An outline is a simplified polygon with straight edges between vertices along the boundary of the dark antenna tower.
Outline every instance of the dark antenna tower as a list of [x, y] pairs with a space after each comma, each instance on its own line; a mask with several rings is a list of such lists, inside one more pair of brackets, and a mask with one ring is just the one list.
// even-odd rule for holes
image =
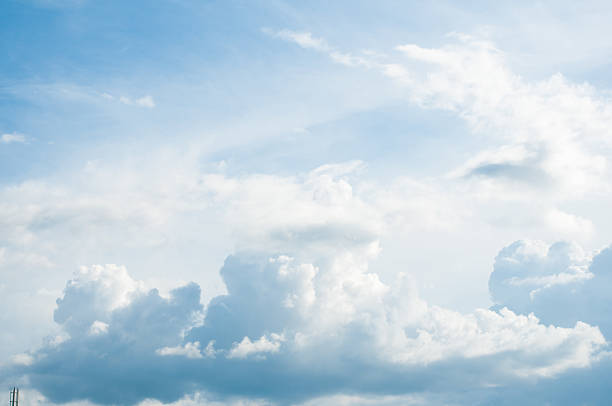
[[19, 396], [19, 389], [15, 387], [11, 390], [10, 395], [9, 406], [18, 406]]

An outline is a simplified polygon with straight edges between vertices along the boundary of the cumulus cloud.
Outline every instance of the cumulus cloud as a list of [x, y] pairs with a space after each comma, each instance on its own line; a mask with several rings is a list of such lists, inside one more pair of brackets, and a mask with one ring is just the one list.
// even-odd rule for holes
[[[50, 194], [49, 203], [27, 205], [5, 198], [6, 239], [14, 245], [35, 239], [37, 228], [53, 227], [53, 222], [92, 225], [101, 220], [162, 223], [176, 211], [199, 210], [209, 204], [215, 206], [233, 230], [240, 251], [228, 257], [220, 271], [228, 293], [214, 298], [203, 309], [197, 284], [173, 290], [167, 298], [129, 277], [125, 268], [112, 265], [85, 267], [67, 284], [53, 317], [66, 335], [48, 342], [11, 366], [53, 402], [87, 399], [97, 403], [120, 403], [190, 401], [201, 392], [223, 399], [234, 396], [281, 404], [308, 402], [366, 404], [380, 398], [389, 403], [429, 402], [432, 390], [464, 404], [461, 393], [468, 388], [490, 404], [509, 397], [507, 388], [528, 387], [530, 383], [551, 387], [591, 370], [599, 374], [607, 370], [605, 347], [609, 325], [602, 309], [587, 315], [590, 308], [605, 309], [608, 302], [594, 283], [609, 287], [608, 279], [599, 276], [590, 255], [573, 246], [556, 248], [536, 244], [500, 253], [489, 285], [496, 308], [464, 314], [432, 305], [421, 299], [408, 276], [385, 282], [368, 268], [380, 251], [379, 235], [394, 225], [449, 227], [461, 216], [457, 195], [445, 192], [445, 181], [474, 184], [500, 199], [523, 198], [523, 189], [505, 187], [523, 185], [564, 198], [595, 190], [605, 181], [606, 161], [595, 148], [605, 142], [609, 106], [589, 86], [575, 85], [558, 75], [541, 82], [528, 82], [506, 68], [502, 53], [489, 43], [464, 37], [455, 45], [430, 50], [413, 44], [397, 47], [402, 58], [381, 62], [382, 56], [343, 54], [315, 35], [286, 31], [276, 35], [306, 48], [326, 53], [338, 63], [378, 70], [409, 89], [410, 100], [423, 107], [450, 110], [466, 120], [475, 132], [492, 135], [495, 145], [474, 155], [437, 184], [402, 179], [389, 190], [352, 181], [365, 165], [357, 161], [323, 166], [296, 176], [203, 174], [193, 170], [186, 178], [171, 175], [168, 181], [139, 188], [141, 180], [110, 175], [112, 187], [100, 194], [76, 194], [30, 182], [4, 192], [40, 202]], [[589, 220], [546, 205], [532, 217], [566, 233], [593, 229]], [[132, 99], [118, 98], [119, 103], [154, 107], [153, 98]], [[96, 162], [86, 167], [88, 181], [101, 173]], [[566, 300], [576, 307], [560, 313]], [[120, 395], [109, 395], [107, 387], [116, 387]], [[525, 390], [541, 402], [534, 390]], [[117, 178], [126, 185], [116, 188]]]
[[90, 336], [91, 335], [95, 335], [104, 334], [108, 332], [108, 324], [97, 320], [91, 324], [89, 331]]
[[[178, 359], [192, 360], [196, 349], [195, 344], [180, 344], [185, 330], [191, 327], [202, 310], [199, 286], [192, 284], [171, 291], [168, 298], [162, 297], [156, 289], [149, 290], [141, 289], [141, 284], [130, 277], [121, 266], [94, 266], [83, 269], [67, 284], [62, 298], [58, 299], [55, 319], [69, 335], [62, 340], [51, 340], [39, 350], [31, 354], [28, 376], [33, 386], [53, 402], [63, 402], [79, 399], [109, 404], [131, 404], [149, 397], [167, 401], [179, 398], [185, 393], [191, 393], [190, 385], [176, 382], [169, 388], [167, 384]], [[141, 391], [150, 385], [157, 387], [149, 396]], [[109, 387], [128, 390], [124, 394], [107, 391]], [[170, 357], [166, 355], [184, 355], [184, 357]], [[64, 363], [66, 359], [71, 359], [69, 365]]]
[[575, 243], [559, 242], [549, 245], [540, 241], [518, 241], [501, 250], [495, 261], [494, 270], [490, 276], [489, 285], [492, 298], [498, 307], [507, 307], [519, 313], [533, 313], [545, 322], [562, 326], [571, 326], [580, 321], [599, 326], [607, 339], [612, 338], [612, 316], [609, 310], [612, 305], [608, 291], [612, 283], [612, 250], [607, 248], [594, 255], [586, 252]]
[[[409, 275], [385, 281], [369, 267], [382, 250], [377, 237], [392, 223], [416, 221], [436, 222], [421, 213], [444, 212], [435, 192], [420, 184], [402, 183], [397, 186], [404, 194], [359, 185], [354, 177], [365, 168], [362, 162], [323, 165], [305, 174], [291, 176], [253, 175], [232, 177], [219, 174], [203, 174], [194, 182], [185, 182], [192, 196], [206, 196], [208, 202], [222, 208], [228, 224], [236, 230], [242, 249], [227, 257], [220, 271], [227, 292], [202, 305], [199, 286], [192, 284], [163, 295], [131, 277], [123, 266], [97, 265], [81, 268], [68, 283], [53, 315], [63, 334], [44, 343], [40, 349], [29, 352], [29, 365], [13, 363], [11, 373], [23, 375], [52, 402], [86, 399], [96, 403], [134, 404], [148, 398], [166, 402], [177, 401], [200, 391], [223, 399], [236, 396], [279, 404], [290, 404], [356, 393], [355, 404], [378, 395], [396, 399], [425, 396], [430, 390], [455, 396], [460, 388], [471, 387], [490, 393], [492, 387], [558, 380], [576, 370], [599, 367], [605, 350], [605, 339], [594, 322], [578, 319], [566, 324], [553, 323], [509, 304], [492, 310], [480, 310], [464, 314], [423, 301]], [[587, 277], [588, 254], [572, 254], [583, 268], [538, 281], [556, 286], [567, 279]], [[176, 208], [200, 208], [187, 200]], [[121, 392], [120, 398], [109, 395], [108, 386]], [[398, 213], [415, 212], [404, 220]], [[533, 282], [514, 280], [518, 287]], [[63, 378], [57, 378], [56, 371], [61, 369]]]
[[62, 325], [71, 336], [79, 335], [86, 332], [95, 336], [108, 331], [108, 326], [107, 322], [113, 310], [124, 307], [131, 302], [131, 296], [142, 292], [142, 286], [131, 278], [124, 267], [109, 264], [105, 266], [97, 265], [81, 268], [68, 283], [64, 291], [64, 296], [57, 300], [57, 307], [54, 313], [54, 320]]
[[183, 346], [168, 347], [164, 347], [160, 349], [156, 350], [156, 353], [163, 356], [176, 356], [174, 355], [184, 356], [188, 358], [202, 358], [203, 356], [200, 347], [200, 343], [196, 341], [192, 343], [190, 342], [185, 343]]
[[364, 164], [358, 161], [324, 165], [303, 175], [283, 177], [272, 175], [253, 175], [238, 177], [230, 177], [220, 174], [205, 174], [202, 178], [202, 183], [216, 204], [223, 206], [228, 223], [233, 224], [239, 232], [236, 236], [242, 245], [250, 249], [278, 250], [282, 251], [300, 246], [305, 251], [316, 249], [324, 250], [342, 245], [362, 244], [371, 241], [384, 227], [384, 212], [361, 196], [356, 194], [351, 181]]
[[[199, 287], [193, 284], [173, 290], [166, 299], [155, 290], [142, 289], [120, 266], [85, 267], [66, 286], [63, 297], [59, 299], [55, 319], [71, 336], [63, 342], [46, 345], [31, 354], [30, 364], [14, 365], [14, 372], [24, 374], [35, 388], [54, 403], [85, 399], [98, 403], [130, 404], [149, 399], [171, 402], [200, 391], [218, 396], [263, 399], [274, 404], [295, 404], [312, 399], [347, 393], [377, 395], [422, 394], [434, 389], [455, 394], [464, 385], [483, 389], [517, 381], [554, 378], [569, 371], [596, 365], [606, 342], [598, 329], [580, 321], [569, 327], [545, 326], [534, 315], [524, 316], [503, 308], [498, 312], [482, 309], [467, 315], [428, 304], [420, 298], [414, 286], [405, 274], [390, 286], [368, 270], [368, 262], [378, 254], [371, 242], [320, 256], [307, 263], [290, 256], [240, 252], [227, 258], [221, 270], [228, 294], [215, 297], [207, 306], [202, 324], [197, 316], [202, 310]], [[100, 334], [90, 334], [94, 325]], [[199, 343], [207, 343], [204, 352]], [[74, 362], [64, 363], [69, 356]]]
[[[220, 207], [242, 250], [226, 258], [220, 273], [228, 292], [207, 302], [203, 323], [197, 324], [203, 307], [197, 285], [163, 296], [132, 278], [123, 266], [97, 265], [80, 269], [66, 286], [53, 317], [65, 334], [31, 353], [31, 365], [12, 365], [53, 402], [86, 399], [99, 403], [120, 402], [128, 405], [151, 397], [168, 403], [199, 391], [223, 398], [236, 395], [281, 404], [298, 403], [312, 398], [323, 399], [343, 393], [359, 393], [360, 397], [422, 394], [430, 390], [452, 393], [465, 385], [482, 388], [518, 382], [553, 379], [598, 364], [605, 340], [593, 323], [572, 323], [555, 327], [519, 310], [481, 310], [466, 314], [427, 304], [419, 295], [408, 276], [385, 282], [368, 267], [382, 250], [377, 237], [391, 224], [406, 223], [413, 227], [420, 222], [449, 226], [449, 217], [439, 191], [408, 180], [398, 183], [395, 191], [362, 184], [356, 179], [365, 164], [356, 162], [329, 164], [296, 176], [203, 174], [189, 179], [161, 199], [152, 214], [197, 209], [206, 203]], [[7, 216], [7, 221], [27, 227], [48, 226], [58, 213], [65, 213], [65, 222], [72, 221], [72, 207], [90, 226], [89, 214], [118, 221], [134, 221], [133, 216], [148, 216], [147, 205], [116, 205], [111, 192], [96, 200], [82, 197], [64, 203], [65, 191], [55, 191], [41, 208], [10, 203], [7, 207], [22, 216]], [[75, 356], [78, 363], [64, 371], [74, 385], [59, 383], [50, 371], [65, 368], [64, 359]], [[35, 183], [13, 188], [17, 196], [40, 196], [46, 189]], [[104, 392], [109, 385], [124, 391], [120, 401]], [[438, 376], [444, 376], [445, 384], [436, 388]], [[98, 170], [94, 165], [87, 169], [94, 177]], [[174, 385], [169, 389], [162, 388], [161, 381]], [[127, 372], [116, 375], [118, 367]], [[190, 201], [195, 196], [206, 200]]]
[[275, 353], [279, 351], [282, 341], [284, 341], [284, 336], [272, 333], [269, 338], [265, 336], [260, 337], [258, 340], [252, 342], [246, 335], [240, 343], [235, 343], [229, 352], [226, 358], [236, 358], [243, 359], [254, 355], [259, 359], [265, 359], [265, 353]]

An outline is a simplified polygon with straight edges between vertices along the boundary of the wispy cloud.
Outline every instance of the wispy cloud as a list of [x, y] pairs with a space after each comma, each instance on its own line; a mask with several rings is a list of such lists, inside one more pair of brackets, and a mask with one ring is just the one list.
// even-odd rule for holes
[[423, 108], [451, 111], [468, 123], [474, 133], [487, 135], [498, 146], [478, 152], [462, 166], [450, 172], [449, 176], [484, 179], [478, 184], [503, 197], [508, 181], [531, 185], [540, 190], [547, 186], [548, 192], [573, 197], [610, 187], [607, 182], [608, 160], [600, 151], [610, 147], [609, 129], [612, 125], [612, 103], [588, 84], [574, 84], [559, 73], [540, 81], [527, 81], [509, 68], [504, 55], [492, 42], [464, 34], [452, 33], [448, 37], [456, 41], [438, 48], [425, 48], [415, 44], [400, 45], [395, 48], [400, 54], [371, 57], [371, 52], [355, 57], [337, 50], [325, 40], [306, 33], [283, 30], [272, 34], [277, 37], [326, 54], [334, 61], [350, 67], [363, 67], [377, 70], [402, 86], [408, 99]]
[[26, 139], [25, 135], [18, 133], [5, 133], [0, 136], [0, 143], [6, 144], [17, 143], [25, 143]]
[[366, 50], [361, 53], [367, 57], [357, 56], [347, 52], [342, 52], [329, 45], [325, 39], [315, 37], [309, 32], [301, 32], [286, 30], [275, 31], [268, 29], [263, 29], [263, 32], [274, 37], [296, 44], [303, 48], [313, 50], [327, 54], [334, 62], [348, 66], [358, 66], [368, 68], [373, 67], [377, 64], [374, 60], [374, 56], [371, 51]]
[[138, 98], [132, 98], [125, 96], [121, 96], [117, 97], [112, 95], [108, 93], [102, 93], [101, 97], [108, 100], [116, 100], [121, 103], [125, 105], [143, 107], [148, 108], [152, 108], [156, 106], [155, 102], [152, 96], [148, 95]]
[[325, 52], [332, 51], [332, 49], [324, 39], [314, 37], [310, 32], [299, 32], [288, 30], [275, 31], [268, 29], [262, 29], [265, 33], [284, 40], [296, 43], [303, 48]]
[[119, 98], [119, 101], [124, 104], [128, 105], [132, 105], [142, 107], [151, 108], [155, 107], [155, 103], [153, 97], [148, 95], [140, 98], [134, 99], [133, 99], [123, 96]]

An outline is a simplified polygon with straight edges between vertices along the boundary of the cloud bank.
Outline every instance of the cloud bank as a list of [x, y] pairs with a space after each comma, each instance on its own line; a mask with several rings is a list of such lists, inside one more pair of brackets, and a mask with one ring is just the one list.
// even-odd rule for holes
[[[542, 291], [592, 282], [610, 263], [605, 250], [593, 259], [576, 245], [517, 242], [499, 253], [489, 288], [497, 307], [464, 314], [423, 301], [409, 275], [393, 269], [397, 279], [385, 282], [369, 266], [381, 251], [378, 236], [394, 218], [397, 208], [388, 195], [366, 198], [367, 193], [355, 190], [350, 178], [364, 166], [358, 162], [322, 166], [299, 178], [257, 175], [234, 178], [219, 174], [204, 174], [198, 183], [198, 194], [208, 193], [210, 201], [224, 207], [228, 222], [243, 233], [238, 239], [244, 248], [227, 257], [220, 272], [227, 291], [204, 304], [200, 287], [193, 283], [163, 295], [131, 277], [124, 266], [109, 265], [84, 267], [67, 283], [53, 316], [62, 333], [47, 340], [40, 348], [16, 357], [8, 373], [21, 377], [50, 401], [57, 403], [85, 400], [101, 404], [136, 404], [142, 402], [188, 402], [210, 398], [229, 403], [237, 398], [273, 404], [331, 403], [339, 397], [357, 405], [384, 398], [390, 404], [471, 402], [481, 398], [483, 405], [509, 399], [535, 405], [550, 399], [568, 379], [594, 370], [590, 386], [608, 371], [606, 325], [602, 320], [607, 299], [590, 291], [607, 283], [605, 277], [580, 292], [580, 297], [598, 297], [600, 316], [585, 313], [563, 318], [558, 306], [549, 314], [532, 302]], [[508, 394], [509, 388], [525, 388], [531, 399], [516, 399]], [[605, 386], [595, 386], [591, 394], [598, 397]], [[534, 389], [533, 385], [556, 388], [544, 392]]]
[[[534, 315], [521, 315], [504, 307], [497, 311], [481, 309], [467, 315], [423, 302], [405, 274], [392, 284], [384, 284], [377, 275], [368, 271], [368, 264], [379, 252], [373, 240], [306, 263], [287, 255], [241, 252], [228, 257], [221, 271], [228, 293], [214, 298], [205, 308], [200, 302], [200, 289], [195, 283], [171, 291], [167, 298], [154, 289], [148, 290], [129, 276], [124, 268], [111, 265], [84, 268], [67, 283], [63, 296], [58, 299], [55, 319], [67, 334], [28, 354], [31, 362], [13, 365], [14, 373], [24, 374], [32, 385], [51, 401], [59, 403], [84, 399], [103, 404], [134, 404], [151, 398], [170, 403], [200, 391], [220, 397], [258, 399], [275, 404], [296, 404], [316, 398], [344, 394], [396, 396], [440, 392], [458, 397], [463, 387], [484, 391], [518, 382], [547, 381], [577, 369], [598, 365], [607, 345], [598, 328], [578, 320], [563, 328], [544, 324]], [[508, 258], [507, 248], [497, 258]], [[492, 280], [500, 269], [496, 266]]]

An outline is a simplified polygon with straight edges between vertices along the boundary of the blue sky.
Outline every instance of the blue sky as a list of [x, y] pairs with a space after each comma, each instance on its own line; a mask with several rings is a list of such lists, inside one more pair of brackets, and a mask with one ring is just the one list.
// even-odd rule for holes
[[0, 6], [0, 291], [3, 298], [0, 323], [11, 328], [0, 332], [0, 380], [5, 387], [20, 385], [25, 405], [70, 404], [206, 405], [609, 404], [605, 381], [610, 372], [610, 270], [612, 125], [610, 20], [612, 9], [606, 2], [366, 2], [207, 1], [165, 0], [146, 2], [75, 0], [8, 0]]

